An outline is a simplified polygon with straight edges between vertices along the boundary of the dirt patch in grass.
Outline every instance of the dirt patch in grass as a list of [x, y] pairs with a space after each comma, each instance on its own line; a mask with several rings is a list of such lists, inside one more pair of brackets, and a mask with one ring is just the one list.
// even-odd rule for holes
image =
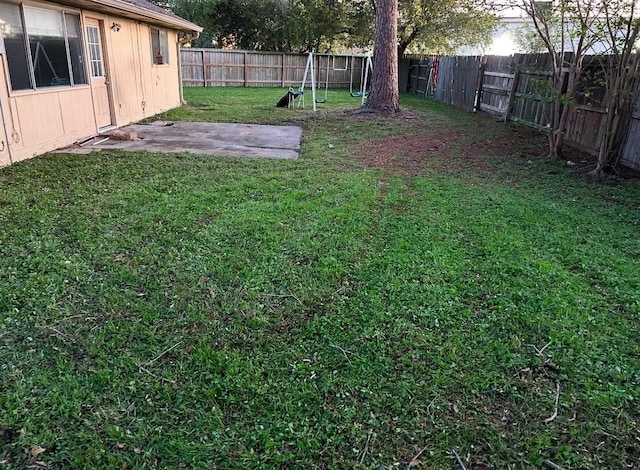
[[360, 120], [364, 120], [364, 121], [377, 119], [381, 117], [394, 119], [400, 121], [412, 122], [413, 121], [420, 118], [419, 114], [409, 109], [403, 109], [391, 116], [371, 110], [363, 108], [358, 108], [354, 110], [345, 110], [344, 114], [348, 116], [352, 119]]
[[[493, 170], [486, 157], [515, 157], [531, 159], [547, 158], [547, 143], [546, 136], [536, 130], [513, 124], [505, 124], [493, 129], [483, 125], [477, 128], [471, 127], [432, 125], [415, 113], [403, 111], [393, 118], [409, 126], [409, 134], [387, 136], [371, 139], [359, 145], [353, 152], [353, 159], [368, 168], [378, 168], [389, 172], [411, 176], [420, 175], [427, 175], [433, 172], [444, 173], [472, 172], [478, 174]], [[586, 168], [595, 165], [594, 157], [577, 149], [565, 146], [561, 160], [577, 168]], [[364, 113], [353, 117], [361, 120], [372, 119], [376, 116]]]
[[532, 129], [513, 125], [506, 128], [504, 133], [486, 138], [475, 138], [471, 135], [465, 135], [466, 146], [464, 146], [463, 153], [466, 158], [473, 159], [488, 155], [503, 157], [513, 155], [538, 157], [547, 155], [547, 143], [546, 136]]
[[[474, 131], [460, 128], [432, 128], [426, 125], [427, 130], [404, 135], [387, 136], [374, 139], [360, 145], [353, 154], [355, 160], [367, 167], [378, 168], [395, 173], [407, 175], [429, 174], [431, 172], [487, 171], [491, 168], [484, 158], [488, 156], [500, 156], [524, 155], [534, 157], [540, 157], [546, 154], [546, 141], [543, 135], [526, 128], [510, 126], [501, 134], [489, 137], [474, 135]], [[417, 117], [400, 115], [398, 118], [412, 123], [414, 131], [420, 127], [414, 124]]]
[[[463, 133], [456, 131], [441, 131], [437, 134], [424, 133], [384, 137], [372, 140], [360, 145], [354, 153], [354, 159], [367, 167], [378, 168], [395, 173], [408, 175], [428, 174], [432, 171], [444, 172], [460, 170], [460, 162], [456, 152], [460, 143], [465, 137]], [[464, 155], [474, 167], [480, 167], [486, 169], [481, 153], [474, 155], [465, 153]]]

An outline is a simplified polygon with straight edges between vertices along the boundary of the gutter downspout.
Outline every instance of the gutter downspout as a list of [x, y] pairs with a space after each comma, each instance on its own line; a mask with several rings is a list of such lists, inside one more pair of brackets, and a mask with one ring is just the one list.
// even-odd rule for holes
[[182, 71], [181, 50], [181, 46], [188, 42], [198, 39], [200, 32], [196, 31], [192, 31], [190, 35], [184, 38], [177, 41], [177, 58], [179, 86], [179, 96], [180, 102], [183, 106], [187, 104], [184, 98], [183, 86], [182, 79]]
[[[9, 140], [9, 136], [7, 128], [7, 122], [5, 117], [4, 106], [4, 97], [0, 95], [0, 115], [3, 123], [3, 127], [5, 139], [5, 143], [7, 148], [10, 164], [13, 164], [13, 159], [11, 145]], [[6, 69], [2, 63], [3, 70], [7, 70]], [[3, 53], [2, 57], [5, 57]], [[8, 111], [11, 112], [11, 110]]]

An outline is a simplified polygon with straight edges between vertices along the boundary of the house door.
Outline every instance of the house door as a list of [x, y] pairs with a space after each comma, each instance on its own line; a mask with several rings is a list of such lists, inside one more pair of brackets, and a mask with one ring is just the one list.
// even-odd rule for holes
[[94, 110], [97, 126], [100, 129], [111, 126], [113, 124], [111, 108], [110, 88], [105, 61], [105, 57], [103, 53], [103, 37], [101, 25], [101, 21], [88, 18], [85, 22], [88, 53], [90, 68], [90, 76]]

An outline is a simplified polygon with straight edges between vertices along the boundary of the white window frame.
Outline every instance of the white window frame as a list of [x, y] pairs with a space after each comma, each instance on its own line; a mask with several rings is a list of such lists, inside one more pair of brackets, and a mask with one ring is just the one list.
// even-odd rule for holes
[[169, 35], [169, 30], [154, 27], [150, 27], [151, 52], [152, 64], [155, 66], [167, 66], [170, 64]]
[[[1, 3], [17, 7], [21, 23], [25, 50], [26, 50], [26, 62], [28, 77], [30, 83], [30, 87], [14, 89], [11, 83], [11, 68], [7, 60], [5, 65], [7, 74], [7, 85], [11, 94], [18, 94], [34, 92], [41, 92], [49, 90], [54, 90], [62, 88], [81, 87], [89, 86], [88, 82], [89, 78], [84, 50], [84, 44], [85, 40], [83, 32], [83, 25], [82, 16], [79, 11], [36, 4], [15, 3], [3, 0]], [[61, 17], [63, 28], [63, 35], [65, 43], [66, 55], [69, 77], [69, 83], [44, 86], [37, 86], [34, 67], [34, 60], [31, 48], [24, 7], [39, 9], [58, 13]], [[67, 22], [66, 15], [72, 15], [78, 18], [78, 40], [80, 43], [78, 49], [82, 51], [82, 60], [78, 61], [72, 59], [70, 50], [69, 33], [67, 26]], [[82, 67], [84, 77], [74, 77], [73, 69], [74, 65]], [[76, 83], [76, 80], [85, 79], [85, 82]]]
[[[102, 53], [102, 48], [99, 25], [88, 25], [85, 27], [86, 35], [86, 43], [89, 50], [89, 55], [87, 58], [90, 66], [91, 78], [100, 78], [105, 77], [104, 61]], [[95, 32], [95, 42], [91, 42], [92, 38], [89, 37], [89, 29]]]

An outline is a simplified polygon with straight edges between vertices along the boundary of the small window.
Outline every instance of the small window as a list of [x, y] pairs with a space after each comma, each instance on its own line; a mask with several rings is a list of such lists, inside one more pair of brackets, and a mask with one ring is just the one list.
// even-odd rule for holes
[[12, 90], [22, 90], [56, 86], [69, 86], [87, 83], [83, 48], [80, 33], [80, 16], [56, 10], [0, 2], [0, 31], [5, 42], [9, 72]]
[[169, 56], [168, 35], [166, 30], [160, 30], [152, 28], [151, 29], [152, 60], [154, 64], [157, 65], [169, 64]]

